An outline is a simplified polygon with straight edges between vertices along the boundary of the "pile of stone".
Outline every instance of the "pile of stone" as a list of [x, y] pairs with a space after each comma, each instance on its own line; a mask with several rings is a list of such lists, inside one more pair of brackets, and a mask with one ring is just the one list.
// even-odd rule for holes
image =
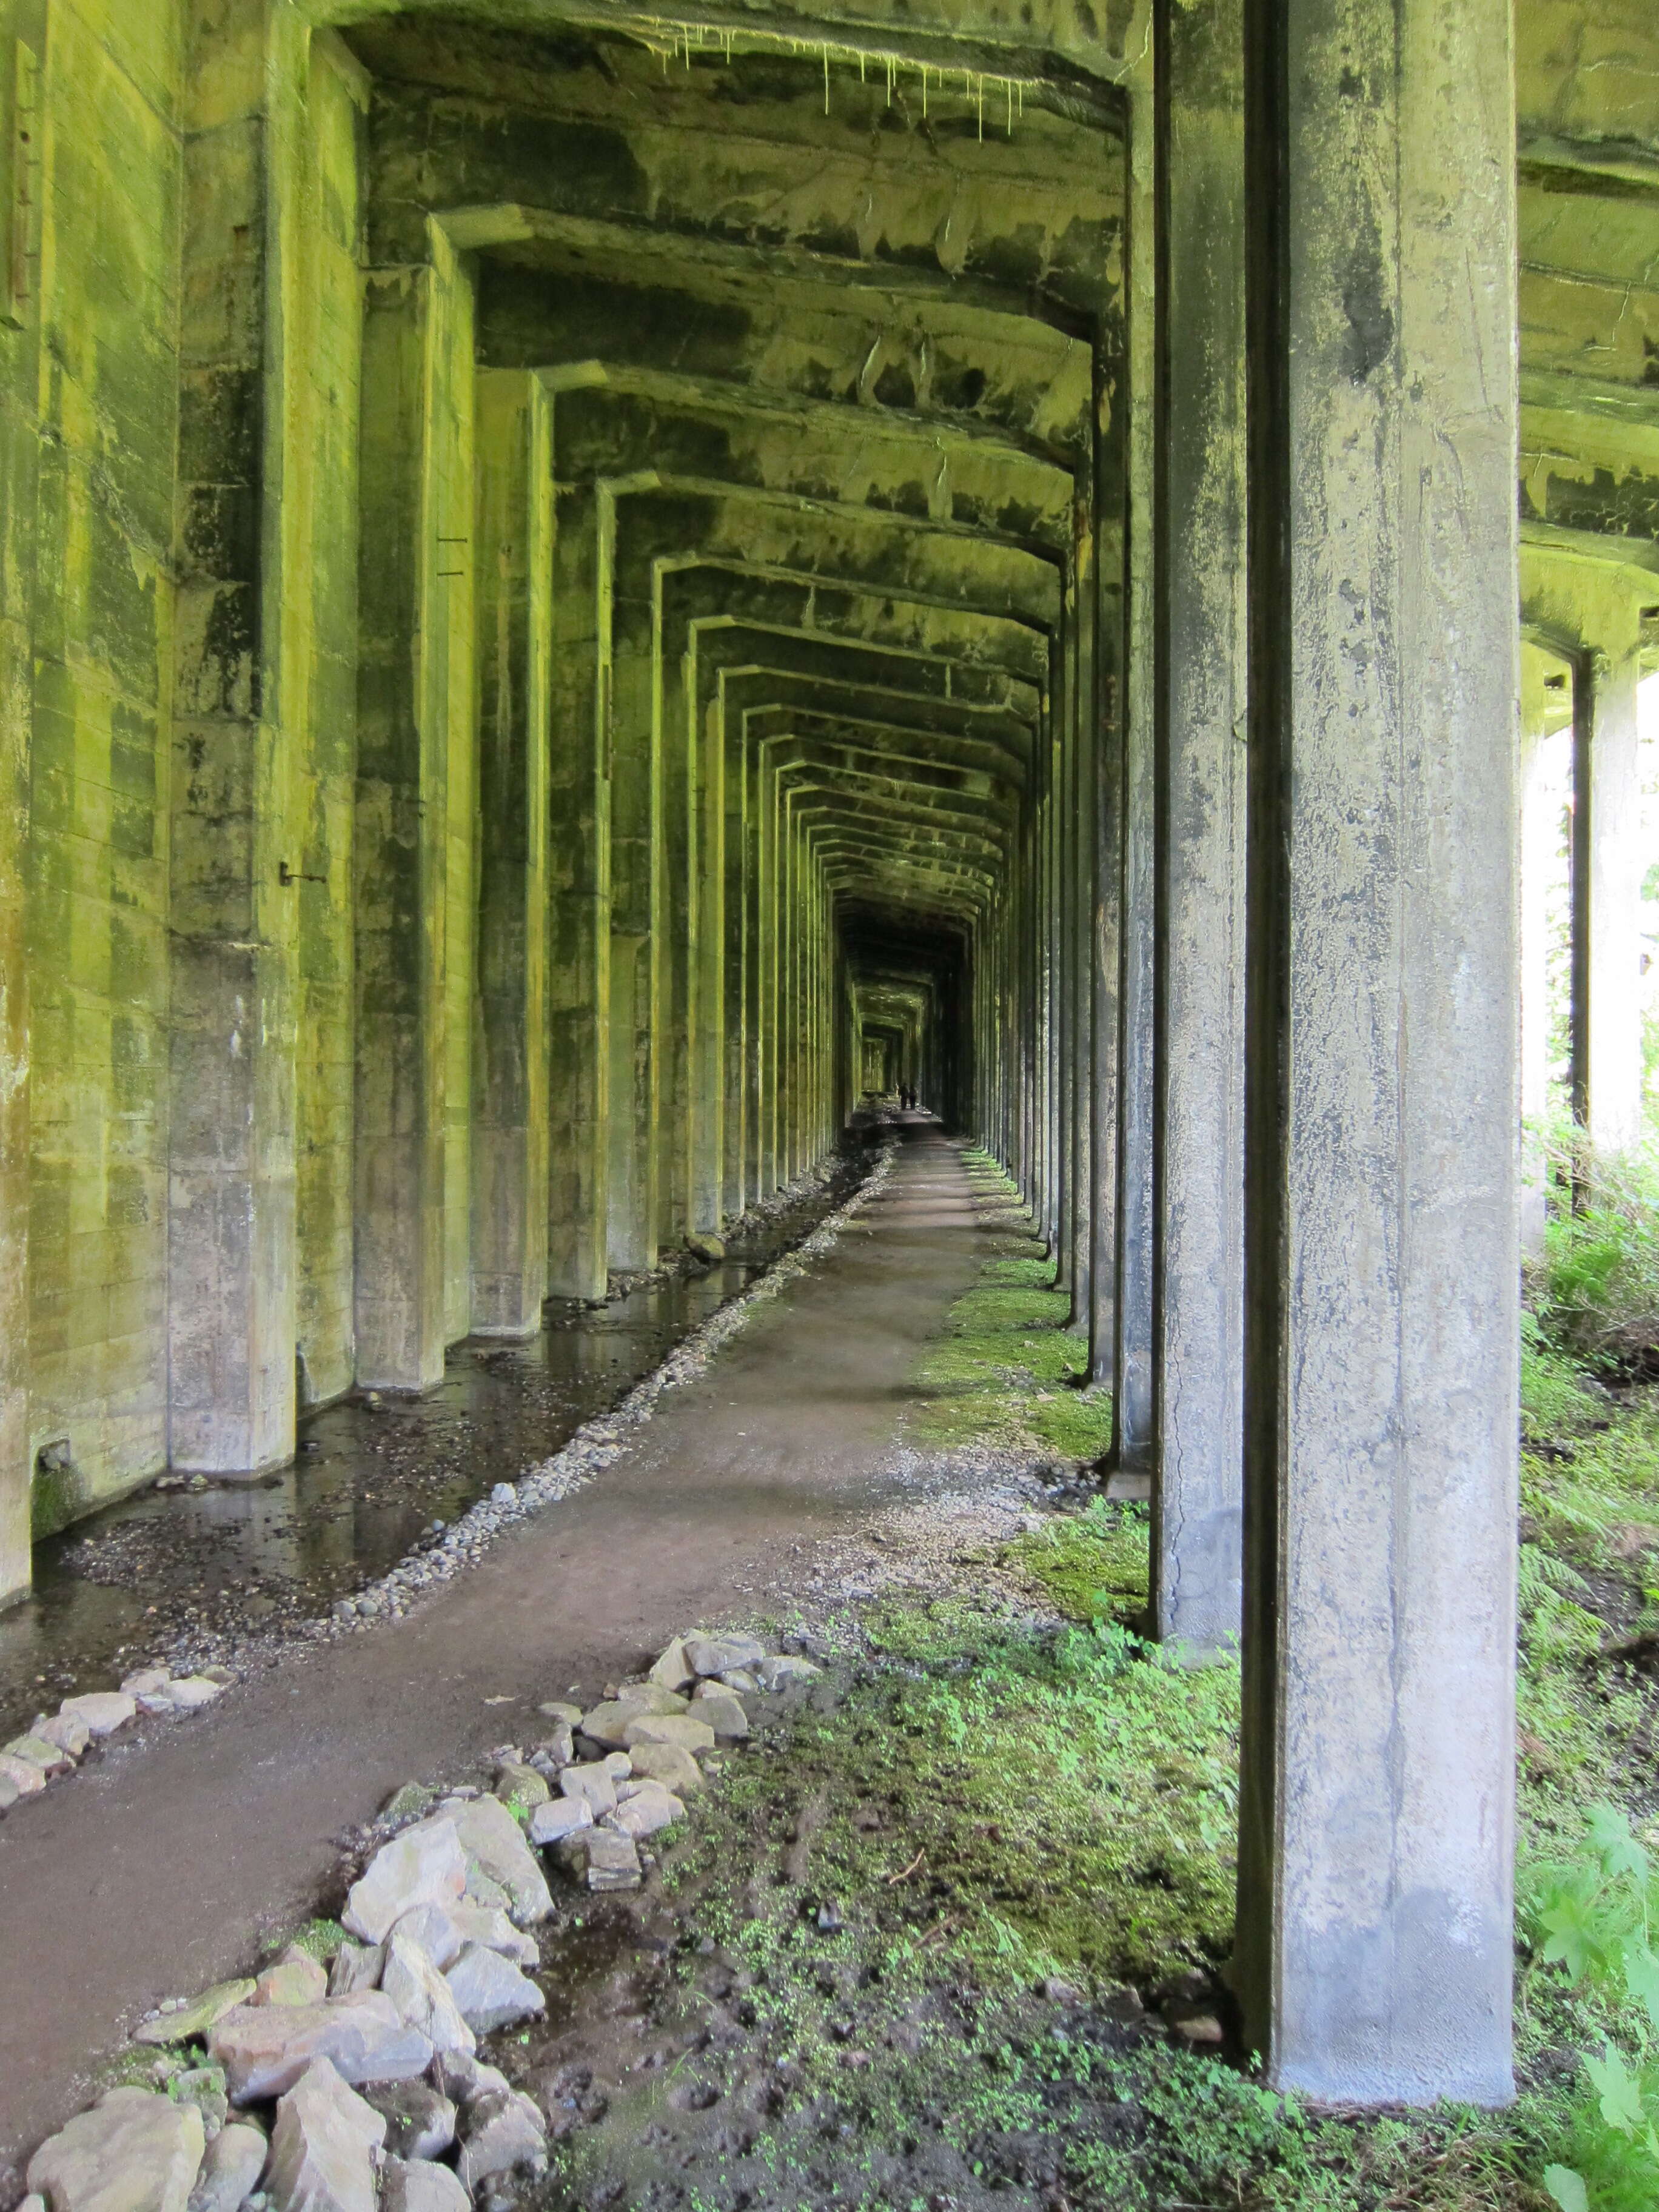
[[672, 1641], [644, 1678], [613, 1686], [591, 1711], [558, 1701], [540, 1707], [547, 1733], [532, 1747], [501, 1747], [491, 1793], [403, 1786], [381, 1818], [393, 1831], [365, 1863], [325, 1943], [293, 1943], [261, 1972], [164, 2006], [136, 2031], [160, 2087], [114, 2087], [33, 2154], [22, 2212], [463, 2212], [475, 2204], [501, 2212], [548, 2163], [547, 2126], [537, 2105], [480, 2055], [480, 2043], [544, 2012], [536, 1928], [554, 1909], [538, 1845], [590, 1891], [637, 1888], [644, 1875], [641, 1844], [672, 1825], [751, 1726], [744, 1699], [809, 1681], [820, 1669], [804, 1658], [771, 1656], [747, 1636], [693, 1632]]
[[175, 1678], [164, 1668], [152, 1668], [128, 1676], [118, 1691], [87, 1693], [64, 1699], [55, 1714], [36, 1716], [27, 1732], [0, 1747], [0, 1814], [8, 1811], [21, 1799], [40, 1794], [53, 1778], [73, 1771], [91, 1747], [131, 1724], [141, 1713], [180, 1715], [198, 1711], [217, 1698], [232, 1677], [223, 1669]]

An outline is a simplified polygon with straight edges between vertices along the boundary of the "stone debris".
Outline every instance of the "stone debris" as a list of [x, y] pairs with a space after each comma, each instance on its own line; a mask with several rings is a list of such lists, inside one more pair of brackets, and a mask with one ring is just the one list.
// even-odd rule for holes
[[15, 1793], [14, 1800], [44, 1791], [46, 1784], [46, 1775], [41, 1765], [7, 1752], [0, 1752], [0, 1780], [9, 1784]]
[[529, 1832], [532, 1844], [544, 1847], [562, 1843], [580, 1830], [592, 1826], [594, 1817], [591, 1803], [585, 1796], [578, 1795], [555, 1799], [536, 1808], [531, 1817]]
[[585, 1801], [594, 1820], [615, 1809], [617, 1777], [606, 1761], [575, 1764], [561, 1772], [560, 1787], [564, 1798]]
[[726, 1741], [740, 1741], [750, 1735], [750, 1720], [738, 1696], [728, 1687], [705, 1683], [700, 1686], [692, 1703], [691, 1717], [712, 1728], [717, 1739]]
[[[595, 1706], [551, 1699], [538, 1709], [553, 1731], [530, 1751], [499, 1747], [489, 1793], [471, 1787], [444, 1796], [414, 1780], [392, 1793], [380, 1821], [399, 1830], [370, 1855], [345, 1900], [343, 1937], [324, 1944], [320, 1924], [258, 1973], [165, 2005], [135, 2032], [137, 2044], [178, 2047], [206, 2039], [208, 2060], [173, 2071], [165, 2097], [138, 2088], [115, 2090], [35, 2154], [27, 2212], [456, 2212], [504, 2203], [513, 2173], [545, 2171], [548, 2131], [538, 2106], [477, 2054], [477, 2041], [544, 2012], [533, 1927], [553, 1905], [538, 1849], [594, 1893], [637, 1890], [644, 1875], [638, 1844], [687, 1817], [685, 1798], [708, 1786], [698, 1759], [743, 1743], [752, 1724], [743, 1700], [816, 1680], [822, 1669], [804, 1657], [769, 1656], [752, 1637], [701, 1632], [672, 1640], [643, 1680], [611, 1686]], [[128, 1677], [121, 1691], [70, 1700], [0, 1753], [0, 1795], [36, 1790], [140, 1711], [183, 1712], [212, 1702], [223, 1681], [150, 1668]], [[273, 2137], [229, 2110], [279, 2099]]]
[[135, 2042], [163, 2046], [183, 2043], [204, 2035], [235, 2007], [246, 2005], [254, 1994], [257, 1984], [252, 1978], [238, 1978], [214, 1986], [191, 2002], [142, 2024], [134, 2034]]
[[386, 2133], [386, 2119], [355, 2092], [326, 2059], [319, 2059], [306, 2069], [278, 2104], [264, 2190], [276, 2212], [374, 2212], [378, 2154]]
[[242, 2120], [222, 2125], [209, 2144], [196, 2186], [189, 2200], [189, 2212], [238, 2212], [261, 2180], [269, 2153], [268, 2140], [261, 2129]]
[[470, 2029], [485, 2034], [538, 2014], [546, 2009], [543, 1992], [509, 1960], [480, 1945], [470, 1944], [444, 1977], [453, 2002]]
[[520, 1826], [507, 1808], [491, 1797], [445, 1801], [444, 1815], [453, 1822], [467, 1856], [477, 1863], [487, 1878], [507, 1893], [512, 1919], [522, 1928], [547, 1918], [553, 1907], [545, 1877]]
[[27, 2187], [45, 2200], [50, 2212], [185, 2212], [203, 2162], [206, 2138], [201, 2112], [194, 2107], [132, 2086], [113, 2089], [37, 2149], [27, 2169]]
[[623, 1785], [624, 1794], [614, 1811], [606, 1816], [605, 1825], [637, 1842], [685, 1817], [685, 1807], [681, 1799], [655, 1782], [647, 1780]]
[[456, 2135], [457, 2109], [454, 2102], [426, 2081], [367, 2086], [359, 2093], [387, 2122], [385, 2151], [395, 2159], [427, 2160], [439, 2158], [452, 2147]]
[[78, 1760], [87, 1752], [92, 1739], [91, 1729], [83, 1716], [68, 1710], [65, 1705], [55, 1715], [37, 1717], [27, 1733], [56, 1746], [73, 1759]]
[[406, 2024], [422, 2033], [435, 2051], [471, 2051], [476, 2046], [475, 2036], [458, 2002], [450, 1984], [416, 1939], [407, 1921], [400, 1922], [389, 1938], [380, 1986]]
[[417, 1905], [430, 1903], [444, 1906], [460, 1903], [466, 1884], [466, 1855], [454, 1821], [441, 1819], [422, 1821], [381, 1848], [350, 1891], [342, 1918], [347, 1931], [370, 1944], [381, 1943], [397, 1921]]
[[321, 2002], [329, 1994], [329, 1974], [317, 1960], [304, 1953], [292, 1952], [258, 1976], [252, 1996], [247, 2000], [251, 2004], [291, 2006]]
[[693, 1754], [715, 1748], [715, 1731], [708, 1723], [689, 1713], [683, 1715], [643, 1715], [629, 1722], [624, 1737], [629, 1750], [643, 1744], [670, 1744]]
[[687, 1659], [684, 1640], [678, 1638], [672, 1640], [649, 1671], [649, 1680], [669, 1691], [680, 1692], [690, 1686], [696, 1678]]
[[342, 1944], [331, 1966], [328, 1980], [328, 1996], [337, 1997], [378, 1987], [385, 1961], [385, 1945], [363, 1946], [348, 1940]]
[[219, 2020], [209, 2037], [210, 2056], [225, 2069], [231, 2101], [240, 2106], [285, 2094], [317, 2059], [326, 2058], [348, 2084], [410, 2078], [423, 2074], [432, 2060], [432, 2046], [426, 2036], [404, 2021], [392, 2001], [381, 1990], [367, 1990], [311, 2006], [240, 2006]]
[[639, 1887], [643, 1874], [634, 1839], [609, 1827], [597, 1826], [579, 1832], [561, 1847], [561, 1856], [573, 1874], [593, 1892], [630, 1890]]
[[547, 2164], [546, 2130], [538, 2106], [527, 2097], [509, 2088], [482, 2096], [467, 2108], [458, 2166], [459, 2179], [465, 2188], [475, 2191], [482, 2182], [524, 2169], [538, 2173]]
[[75, 1758], [60, 1746], [30, 1733], [12, 1740], [3, 1747], [3, 1755], [13, 1759], [25, 1761], [37, 1767], [47, 1779], [71, 1771], [76, 1764]]
[[685, 1657], [693, 1672], [700, 1677], [719, 1676], [732, 1669], [756, 1669], [767, 1655], [763, 1645], [750, 1636], [731, 1633], [715, 1637], [696, 1635], [684, 1640]]
[[629, 1755], [633, 1775], [642, 1780], [653, 1781], [682, 1797], [705, 1787], [703, 1773], [690, 1753], [677, 1746], [666, 1744], [642, 1744], [635, 1747]]
[[385, 2160], [381, 2170], [380, 2212], [468, 2212], [471, 2201], [466, 2187], [448, 2166], [408, 2161], [394, 2155]]
[[550, 1795], [550, 1783], [544, 1775], [532, 1766], [520, 1761], [506, 1761], [498, 1768], [494, 1790], [495, 1797], [517, 1819], [525, 1820], [536, 1807], [547, 1802]]

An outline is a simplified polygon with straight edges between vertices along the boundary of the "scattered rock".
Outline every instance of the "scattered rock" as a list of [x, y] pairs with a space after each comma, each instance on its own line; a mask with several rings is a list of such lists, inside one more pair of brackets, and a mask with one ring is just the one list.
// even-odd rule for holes
[[170, 1670], [164, 1667], [151, 1667], [137, 1670], [122, 1680], [119, 1689], [137, 1700], [164, 1694], [171, 1678]]
[[525, 2168], [539, 2172], [547, 2161], [546, 2131], [538, 2109], [528, 2097], [510, 2089], [479, 2098], [467, 2111], [459, 2161], [459, 2179], [466, 2189], [475, 2191], [484, 2180]]
[[18, 1802], [21, 1793], [15, 1784], [7, 1777], [0, 1774], [0, 1814], [8, 1811]]
[[613, 1749], [624, 1747], [628, 1726], [642, 1715], [681, 1715], [687, 1710], [684, 1698], [653, 1684], [620, 1692], [617, 1698], [601, 1703], [582, 1717], [581, 1732], [594, 1742]]
[[[517, 1821], [503, 1805], [490, 1797], [455, 1803], [448, 1811], [466, 1853], [476, 1861], [486, 1876], [507, 1893], [512, 1919], [522, 1927], [548, 1917], [553, 1905], [544, 1875]], [[480, 1896], [476, 1902], [491, 1901]]]
[[381, 1809], [381, 1818], [391, 1820], [402, 1821], [419, 1817], [428, 1813], [437, 1801], [438, 1792], [427, 1785], [411, 1781], [400, 1785], [392, 1794]]
[[563, 1770], [559, 1778], [562, 1794], [566, 1799], [585, 1801], [594, 1820], [616, 1808], [616, 1778], [605, 1763], [595, 1762], [575, 1764]]
[[228, 2108], [223, 2070], [213, 2066], [193, 2067], [172, 2075], [167, 2084], [167, 2094], [177, 2102], [193, 2104], [201, 2113], [210, 2143], [228, 2118]]
[[286, 1956], [258, 1976], [252, 1996], [248, 2001], [251, 2004], [289, 2006], [313, 2004], [322, 2002], [329, 1993], [330, 1979], [327, 1972], [315, 1960], [302, 1953]]
[[638, 1841], [685, 1817], [685, 1807], [680, 1799], [659, 1784], [647, 1780], [633, 1785], [630, 1794], [622, 1800], [613, 1812], [606, 1816], [606, 1826]]
[[748, 1669], [736, 1668], [727, 1670], [719, 1677], [708, 1679], [717, 1681], [726, 1689], [744, 1694], [755, 1694], [760, 1691], [762, 1685], [757, 1674]]
[[626, 1743], [630, 1751], [642, 1744], [670, 1744], [691, 1753], [714, 1750], [716, 1739], [714, 1729], [706, 1722], [689, 1714], [664, 1716], [643, 1715], [629, 1722], [626, 1733]]
[[703, 1685], [699, 1687], [691, 1707], [692, 1717], [711, 1727], [716, 1737], [727, 1741], [745, 1739], [750, 1732], [748, 1717], [738, 1697], [728, 1689]]
[[185, 2042], [204, 2034], [235, 2007], [246, 2005], [254, 1994], [256, 1984], [252, 1978], [240, 1978], [214, 1986], [183, 2008], [139, 2026], [132, 2039], [138, 2043], [161, 2046]]
[[385, 2118], [354, 2092], [325, 2059], [308, 2066], [278, 2104], [265, 2189], [276, 2212], [374, 2212], [377, 2155], [387, 2131]]
[[469, 2106], [481, 2097], [507, 2090], [511, 2086], [500, 2070], [465, 2053], [438, 2054], [432, 2069], [433, 2077], [442, 2094], [461, 2106]]
[[201, 2112], [134, 2086], [113, 2089], [39, 2148], [27, 2165], [27, 2185], [43, 2197], [52, 2212], [185, 2212], [203, 2162], [205, 2138]]
[[[580, 1830], [592, 1826], [593, 1811], [587, 1796], [580, 1794], [553, 1800], [537, 1807], [532, 1814], [529, 1832], [531, 1841], [540, 1847], [562, 1843]], [[614, 1809], [614, 1788], [611, 1792]]]
[[780, 1657], [768, 1657], [761, 1660], [757, 1669], [761, 1686], [767, 1692], [774, 1692], [794, 1685], [802, 1684], [821, 1677], [823, 1669], [808, 1659], [786, 1656]]
[[366, 1947], [347, 1940], [337, 1951], [331, 1966], [328, 1984], [328, 1996], [337, 1997], [378, 1987], [385, 1962], [385, 1945], [380, 1944]]
[[91, 1742], [91, 1730], [82, 1716], [61, 1709], [56, 1715], [39, 1717], [28, 1733], [55, 1745], [76, 1760], [84, 1754]]
[[369, 1944], [381, 1943], [398, 1918], [421, 1904], [434, 1903], [444, 1907], [460, 1902], [466, 1883], [466, 1857], [455, 1822], [441, 1819], [422, 1822], [380, 1849], [350, 1891], [343, 1918], [348, 1931]]
[[580, 1725], [582, 1717], [581, 1706], [564, 1700], [550, 1700], [538, 1706], [538, 1714], [573, 1729]]
[[389, 1939], [380, 1986], [407, 2024], [424, 2035], [434, 2051], [457, 2050], [470, 2051], [475, 2048], [475, 2037], [442, 1973], [413, 1936], [406, 1921], [399, 1923]]
[[426, 2163], [411, 2163], [396, 2156], [385, 2160], [381, 2171], [380, 2212], [470, 2212], [471, 2199], [465, 2185], [449, 2167]]
[[592, 1892], [623, 1891], [639, 1887], [642, 1876], [637, 1850], [633, 1839], [611, 1829], [596, 1826], [580, 1832], [561, 1847], [561, 1856], [572, 1871]]
[[18, 1797], [39, 1794], [46, 1789], [46, 1773], [39, 1765], [7, 1753], [0, 1753], [0, 1780], [9, 1784]]
[[546, 1777], [527, 1764], [512, 1761], [503, 1763], [497, 1773], [493, 1794], [516, 1819], [526, 1819], [536, 1807], [546, 1802], [551, 1794]]
[[469, 1945], [444, 1978], [466, 2026], [479, 2033], [486, 2033], [545, 2011], [545, 2000], [540, 1990], [509, 1960], [478, 1944]]
[[724, 1241], [713, 1232], [700, 1232], [687, 1237], [685, 1248], [696, 1257], [710, 1264], [716, 1264], [724, 1261], [726, 1255]]
[[529, 1763], [538, 1772], [556, 1774], [558, 1771], [573, 1761], [574, 1755], [572, 1723], [560, 1723], [550, 1735], [537, 1745], [531, 1753]]
[[672, 1641], [649, 1671], [649, 1680], [671, 1692], [678, 1692], [689, 1686], [696, 1678], [687, 1659], [684, 1640], [677, 1638]]
[[1224, 2039], [1222, 2024], [1213, 2014], [1194, 2014], [1170, 2020], [1170, 2031], [1177, 2039], [1190, 2049], [1213, 2048], [1219, 2046]]
[[88, 1690], [85, 1697], [67, 1697], [58, 1710], [61, 1717], [68, 1713], [85, 1725], [86, 1734], [97, 1739], [114, 1735], [116, 1729], [137, 1718], [137, 1699], [121, 1690]]
[[239, 2007], [217, 2021], [208, 2040], [210, 2057], [225, 2068], [232, 2101], [240, 2106], [285, 2093], [319, 2058], [330, 2060], [342, 2079], [349, 2083], [410, 2078], [423, 2073], [433, 2057], [428, 2039], [403, 2021], [392, 2000], [381, 1990], [367, 1990], [306, 2007]]
[[766, 1655], [763, 1645], [751, 1637], [733, 1633], [716, 1637], [694, 1636], [684, 1640], [686, 1662], [698, 1677], [717, 1676], [734, 1668], [757, 1669]]
[[365, 2100], [386, 2120], [386, 2153], [398, 2160], [434, 2160], [442, 2155], [454, 2142], [457, 2115], [455, 2103], [425, 2081], [367, 2086], [362, 2093]]
[[195, 1675], [171, 1680], [165, 1692], [167, 1702], [173, 1711], [188, 1712], [199, 1710], [222, 1695], [225, 1684], [204, 1675]]
[[655, 1782], [681, 1796], [704, 1788], [704, 1777], [692, 1755], [677, 1746], [666, 1744], [643, 1744], [635, 1747], [629, 1756], [633, 1774], [639, 1778]]
[[222, 2127], [207, 2148], [199, 2179], [189, 2202], [189, 2212], [239, 2212], [248, 2195], [258, 2187], [266, 2163], [269, 2147], [263, 2130], [240, 2120]]
[[24, 1761], [36, 1767], [48, 1778], [71, 1771], [76, 1764], [75, 1759], [59, 1745], [29, 1734], [12, 1740], [3, 1747], [3, 1756], [15, 1760]]

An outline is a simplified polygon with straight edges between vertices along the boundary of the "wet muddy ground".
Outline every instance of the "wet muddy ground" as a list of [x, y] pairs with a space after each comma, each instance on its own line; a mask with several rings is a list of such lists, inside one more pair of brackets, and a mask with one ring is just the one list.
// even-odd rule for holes
[[864, 1167], [849, 1159], [829, 1182], [738, 1226], [721, 1265], [692, 1263], [623, 1285], [603, 1308], [550, 1300], [540, 1337], [518, 1343], [471, 1338], [450, 1349], [444, 1383], [421, 1399], [350, 1397], [301, 1420], [297, 1459], [254, 1482], [166, 1477], [37, 1546], [31, 1597], [0, 1615], [0, 1741], [24, 1729], [35, 1712], [82, 1690], [110, 1686], [120, 1673], [212, 1638], [279, 1635], [321, 1617], [436, 1534], [489, 1490], [556, 1452], [583, 1423], [611, 1409], [684, 1338], [808, 1234], [857, 1184]]

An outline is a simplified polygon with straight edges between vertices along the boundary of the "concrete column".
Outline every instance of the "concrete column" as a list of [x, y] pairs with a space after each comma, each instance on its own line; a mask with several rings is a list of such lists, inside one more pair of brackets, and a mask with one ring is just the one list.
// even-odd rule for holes
[[1641, 662], [1632, 654], [1614, 658], [1598, 651], [1583, 655], [1576, 672], [1576, 719], [1581, 738], [1577, 786], [1581, 802], [1574, 823], [1584, 884], [1574, 904], [1583, 941], [1575, 1015], [1577, 1073], [1583, 1085], [1580, 1109], [1595, 1146], [1613, 1154], [1633, 1149], [1642, 1134], [1642, 886], [1648, 859], [1643, 845], [1637, 695]]
[[1247, 0], [1245, 17], [1250, 358], [1251, 729], [1247, 1165], [1246, 1604], [1237, 1979], [1247, 2034], [1275, 2085], [1340, 2102], [1504, 2101], [1510, 2095], [1516, 1425], [1516, 908], [1512, 795], [1516, 683], [1514, 132], [1510, 0]]
[[471, 418], [471, 291], [466, 270], [435, 224], [428, 265], [372, 273], [368, 280], [364, 344], [359, 754], [355, 865], [357, 921], [356, 1136], [357, 1381], [366, 1386], [416, 1391], [441, 1380], [446, 1336], [447, 896], [451, 863], [448, 776], [451, 742], [470, 743], [471, 731], [452, 732], [452, 653], [471, 651], [450, 596], [470, 576], [472, 529], [470, 486], [463, 506], [452, 454]]
[[661, 1210], [659, 1108], [663, 997], [663, 765], [647, 605], [619, 596], [617, 586], [617, 504], [629, 488], [603, 482], [599, 488], [600, 545], [600, 656], [611, 781], [610, 1023], [610, 1156], [606, 1192], [609, 1265], [621, 1270], [649, 1270], [659, 1262]]
[[547, 865], [550, 691], [553, 489], [549, 398], [538, 380], [512, 371], [482, 371], [477, 386], [478, 654], [480, 679], [478, 938], [475, 1054], [477, 1104], [472, 1143], [472, 1310], [476, 1333], [515, 1336], [537, 1333], [547, 1286], [549, 1121]]
[[1115, 1459], [1127, 1470], [1151, 1466], [1158, 1414], [1153, 1312], [1156, 1231], [1156, 915], [1158, 672], [1156, 663], [1157, 198], [1156, 127], [1149, 70], [1129, 86], [1127, 191], [1127, 378], [1126, 475], [1127, 515], [1124, 642], [1127, 679], [1121, 737], [1121, 955], [1116, 1131]]
[[[270, 398], [281, 363], [270, 357], [264, 167], [267, 129], [267, 27], [264, 0], [239, 0], [198, 26], [187, 78], [211, 112], [186, 137], [180, 428], [177, 514], [179, 574], [175, 671], [170, 902], [167, 1417], [169, 1460], [176, 1468], [225, 1474], [259, 1471], [292, 1455], [295, 1407], [295, 959], [297, 884], [283, 879], [288, 831], [270, 563], [282, 470], [265, 490]], [[303, 66], [303, 42], [288, 22], [281, 62], [291, 73]]]
[[[33, 706], [33, 580], [35, 574], [40, 323], [38, 292], [17, 288], [15, 322], [0, 328], [0, 1608], [25, 1593], [31, 1579], [31, 1511], [33, 1472], [29, 1421], [29, 1012], [27, 894], [30, 809], [29, 761]], [[13, 160], [4, 171], [5, 212], [11, 225], [25, 219], [39, 183]], [[45, 9], [33, 1], [12, 11], [12, 28], [39, 62], [44, 43]], [[21, 145], [15, 106], [22, 73], [15, 71], [0, 95], [0, 129], [13, 152]], [[28, 241], [14, 234], [13, 251]]]
[[1242, 1524], [1243, 1011], [1246, 712], [1243, 0], [1163, 1], [1157, 14], [1158, 201], [1158, 867], [1157, 1276], [1154, 1312], [1157, 1447], [1152, 1491], [1152, 1614], [1158, 1638], [1205, 1660], [1236, 1644], [1240, 1625]]

